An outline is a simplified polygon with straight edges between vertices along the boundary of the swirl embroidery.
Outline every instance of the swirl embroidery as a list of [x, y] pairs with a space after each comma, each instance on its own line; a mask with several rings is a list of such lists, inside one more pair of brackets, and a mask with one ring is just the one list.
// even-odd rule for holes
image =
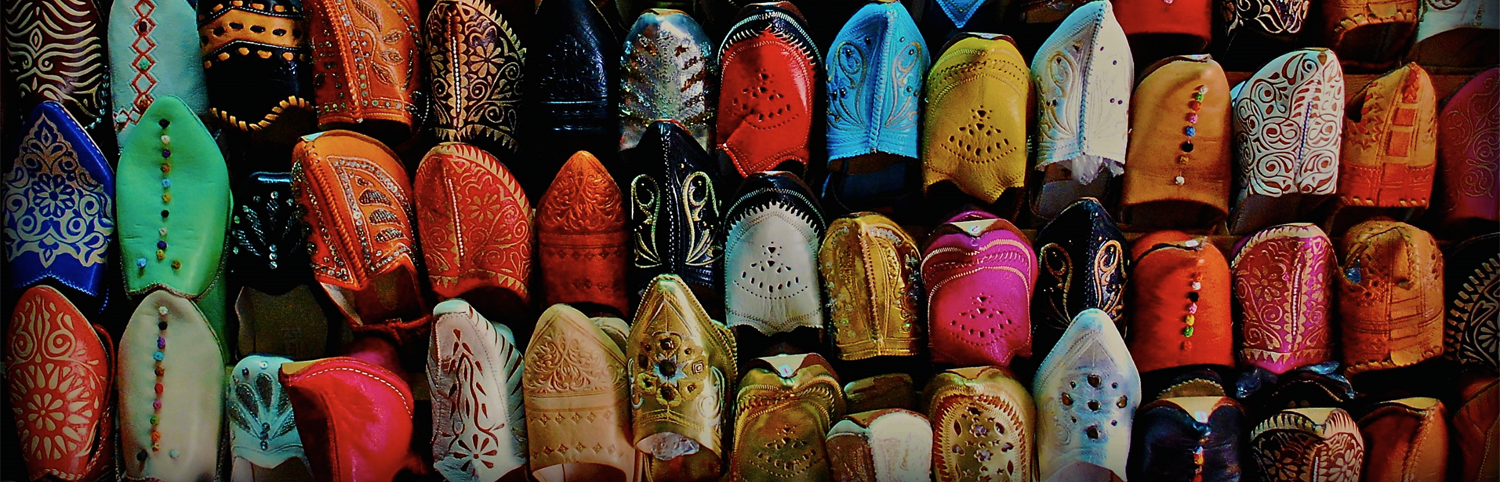
[[24, 296], [16, 310], [6, 360], [10, 403], [17, 416], [17, 428], [23, 449], [32, 462], [52, 466], [67, 459], [88, 458], [102, 430], [108, 430], [108, 408], [104, 403], [108, 395], [111, 369], [103, 359], [103, 347], [92, 347], [78, 336], [95, 337], [78, 313], [59, 304], [60, 297]]
[[1236, 88], [1232, 105], [1234, 141], [1240, 177], [1245, 183], [1237, 199], [1252, 195], [1278, 196], [1289, 193], [1316, 194], [1332, 194], [1336, 188], [1343, 121], [1344, 86], [1339, 64], [1329, 51], [1300, 51], [1281, 58]]
[[487, 1], [445, 0], [435, 4], [428, 15], [427, 28], [428, 35], [427, 52], [432, 70], [432, 92], [437, 105], [434, 111], [436, 123], [435, 131], [442, 141], [465, 142], [481, 137], [497, 142], [501, 147], [517, 149], [516, 132], [526, 50], [508, 24]]
[[5, 244], [8, 261], [13, 261], [26, 253], [35, 253], [44, 268], [49, 267], [60, 258], [70, 258], [86, 268], [104, 263], [114, 227], [112, 201], [102, 184], [84, 169], [72, 144], [65, 138], [49, 116], [39, 116], [36, 124], [21, 142], [19, 159], [5, 178], [5, 207], [8, 212], [4, 229]]
[[89, 0], [16, 0], [5, 6], [6, 55], [21, 97], [55, 101], [65, 105], [87, 130], [106, 118], [109, 107], [109, 92], [107, 88], [108, 64], [105, 58], [104, 22]]

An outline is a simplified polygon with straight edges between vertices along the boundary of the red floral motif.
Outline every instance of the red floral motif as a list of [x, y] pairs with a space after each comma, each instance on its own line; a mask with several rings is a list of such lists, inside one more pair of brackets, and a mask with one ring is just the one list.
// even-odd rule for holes
[[621, 314], [628, 313], [625, 278], [630, 254], [629, 233], [626, 229], [623, 195], [614, 180], [595, 157], [580, 150], [565, 164], [540, 202], [537, 217], [539, 264], [543, 287], [544, 306], [559, 303], [593, 302], [613, 307]]
[[433, 148], [423, 160], [416, 174], [418, 225], [433, 291], [443, 298], [454, 298], [477, 289], [499, 288], [511, 291], [524, 303], [529, 299], [526, 284], [530, 276], [532, 236], [530, 205], [518, 182], [494, 157], [479, 148], [459, 143], [445, 143]]
[[1234, 294], [1245, 314], [1242, 328], [1243, 344], [1239, 354], [1245, 362], [1277, 373], [1330, 359], [1329, 304], [1333, 258], [1331, 243], [1322, 231], [1310, 225], [1284, 225], [1260, 232], [1251, 237], [1236, 256], [1232, 265]]
[[1445, 194], [1443, 208], [1444, 220], [1453, 221], [1469, 218], [1500, 220], [1500, 195], [1495, 187], [1500, 175], [1500, 145], [1495, 133], [1500, 127], [1500, 70], [1490, 69], [1471, 80], [1456, 92], [1439, 114], [1438, 153], [1444, 188], [1437, 191]]
[[112, 378], [108, 347], [85, 318], [61, 293], [49, 287], [35, 287], [21, 296], [11, 322], [5, 359], [10, 401], [30, 478], [37, 481], [48, 475], [63, 480], [92, 480], [106, 473], [112, 446], [111, 419], [108, 400]]

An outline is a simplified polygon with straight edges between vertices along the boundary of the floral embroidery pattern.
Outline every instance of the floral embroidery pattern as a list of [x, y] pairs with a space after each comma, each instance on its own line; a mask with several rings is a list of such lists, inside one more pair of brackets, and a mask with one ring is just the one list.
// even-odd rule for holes
[[515, 136], [518, 120], [524, 61], [527, 52], [504, 18], [499, 15], [489, 1], [446, 0], [435, 3], [427, 18], [427, 53], [432, 71], [432, 90], [435, 103], [435, 132], [442, 141], [468, 142], [478, 138], [485, 138], [511, 150], [518, 148]]
[[60, 258], [68, 258], [84, 267], [104, 264], [114, 227], [112, 200], [104, 185], [84, 168], [73, 145], [65, 138], [49, 116], [37, 116], [37, 122], [22, 141], [19, 158], [4, 180], [4, 204], [7, 211], [4, 234], [7, 261], [13, 261], [26, 253], [34, 253], [44, 268], [52, 266]]
[[5, 362], [9, 384], [9, 400], [16, 416], [19, 441], [31, 467], [67, 480], [77, 480], [94, 460], [91, 454], [101, 434], [108, 431], [109, 419], [107, 402], [111, 371], [105, 349], [86, 320], [56, 292], [49, 289], [50, 295], [34, 296], [35, 290], [23, 295], [16, 309], [12, 323]]

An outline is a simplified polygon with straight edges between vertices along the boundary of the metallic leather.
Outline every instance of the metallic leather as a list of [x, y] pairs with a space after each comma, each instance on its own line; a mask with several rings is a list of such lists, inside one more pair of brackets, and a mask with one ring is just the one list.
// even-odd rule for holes
[[627, 361], [621, 348], [600, 326], [608, 326], [608, 320], [624, 324], [617, 319], [590, 319], [569, 305], [557, 304], [547, 309], [538, 321], [526, 351], [522, 376], [531, 472], [541, 482], [556, 482], [568, 480], [631, 481], [639, 456], [630, 440], [630, 383], [626, 370]]
[[1113, 319], [1120, 320], [1125, 308], [1128, 258], [1125, 238], [1098, 200], [1086, 199], [1075, 202], [1039, 231], [1033, 244], [1037, 249], [1040, 271], [1031, 308], [1033, 331], [1032, 353], [1046, 356], [1077, 314], [1089, 308], [1100, 308]]
[[600, 161], [586, 151], [578, 151], [567, 161], [538, 203], [536, 218], [537, 257], [536, 268], [540, 273], [542, 306], [558, 303], [593, 303], [610, 307], [620, 314], [629, 313], [627, 294], [627, 275], [632, 253], [624, 196], [619, 186]]
[[1009, 222], [998, 218], [962, 221], [963, 214], [931, 232], [921, 262], [921, 275], [928, 292], [927, 318], [932, 362], [962, 366], [983, 365], [1008, 366], [1014, 356], [1029, 357], [1033, 353], [1030, 302], [1037, 286], [1038, 264], [1029, 239]]
[[620, 150], [635, 148], [649, 131], [653, 122], [663, 119], [675, 120], [684, 126], [703, 149], [709, 149], [714, 138], [715, 111], [710, 103], [717, 99], [718, 68], [712, 43], [696, 21], [684, 11], [652, 8], [644, 11], [635, 21], [625, 41], [620, 67], [620, 98], [619, 113], [621, 136], [619, 143]]
[[987, 203], [994, 203], [1007, 190], [1023, 187], [1027, 165], [1028, 125], [1032, 116], [1035, 97], [1031, 84], [1031, 72], [1013, 40], [1008, 36], [964, 33], [955, 38], [935, 61], [927, 75], [926, 92], [927, 109], [923, 119], [922, 152], [925, 190], [940, 182], [951, 182], [962, 192]]
[[1320, 228], [1310, 224], [1286, 224], [1263, 230], [1241, 241], [1230, 264], [1234, 281], [1234, 299], [1243, 315], [1239, 335], [1243, 341], [1239, 349], [1239, 358], [1245, 365], [1256, 366], [1280, 375], [1292, 369], [1332, 359], [1331, 329], [1332, 277], [1337, 267], [1332, 243]]
[[1341, 151], [1338, 195], [1341, 205], [1401, 208], [1426, 207], [1432, 190], [1432, 182], [1436, 169], [1436, 95], [1429, 75], [1421, 66], [1411, 63], [1376, 79], [1353, 95], [1345, 110], [1343, 145]]
[[[197, 300], [211, 290], [221, 269], [231, 201], [227, 168], [214, 138], [188, 105], [173, 97], [161, 97], [137, 119], [140, 124], [123, 135], [116, 179], [116, 225], [127, 293], [137, 297], [157, 288], [164, 288], [180, 296]], [[212, 307], [204, 309], [212, 316]]]
[[111, 3], [108, 19], [108, 39], [112, 118], [118, 138], [123, 146], [130, 129], [141, 122], [147, 111], [159, 98], [176, 97], [193, 115], [207, 114], [208, 99], [193, 2], [182, 0], [123, 0]]
[[834, 422], [844, 415], [845, 405], [837, 375], [819, 354], [809, 353], [801, 355], [780, 355], [753, 360], [739, 384], [735, 405], [734, 444], [727, 481], [781, 480], [786, 481], [822, 481], [832, 479], [825, 437]]
[[92, 0], [21, 0], [7, 3], [4, 8], [4, 51], [7, 67], [11, 73], [9, 87], [14, 89], [21, 104], [7, 107], [13, 109], [9, 121], [19, 120], [37, 106], [48, 100], [60, 104], [87, 130], [101, 136], [112, 130], [109, 81], [110, 75], [105, 23], [106, 5]]
[[878, 213], [860, 212], [835, 220], [829, 227], [818, 253], [818, 268], [824, 294], [828, 297], [827, 312], [834, 345], [840, 360], [851, 361], [881, 356], [912, 356], [920, 353], [923, 330], [919, 302], [923, 296], [919, 252], [913, 239], [894, 221]]
[[314, 276], [341, 311], [352, 330], [380, 332], [400, 338], [425, 326], [430, 319], [422, 302], [418, 265], [419, 256], [412, 226], [414, 215], [407, 174], [391, 150], [371, 137], [349, 131], [336, 130], [305, 136], [293, 151], [293, 182], [308, 230]]
[[1302, 210], [1297, 203], [1304, 199], [1312, 200], [1333, 194], [1337, 185], [1344, 108], [1345, 90], [1338, 57], [1329, 49], [1311, 48], [1292, 51], [1277, 57], [1231, 90], [1231, 125], [1234, 138], [1236, 177], [1230, 224], [1231, 233], [1246, 234], [1275, 224], [1295, 220]]
[[1388, 69], [1394, 66], [1409, 46], [1417, 29], [1420, 7], [1425, 0], [1336, 0], [1321, 3], [1322, 17], [1322, 45], [1327, 46], [1339, 54], [1345, 66], [1362, 69]]
[[1339, 248], [1341, 267], [1338, 282], [1339, 331], [1342, 337], [1342, 358], [1347, 376], [1367, 371], [1409, 366], [1441, 355], [1443, 348], [1443, 259], [1435, 241], [1431, 235], [1408, 224], [1386, 220], [1372, 220], [1352, 227], [1341, 240]]
[[1487, 135], [1500, 129], [1500, 69], [1489, 69], [1468, 81], [1451, 96], [1438, 114], [1438, 153], [1440, 169], [1439, 182], [1440, 205], [1437, 210], [1442, 223], [1449, 226], [1467, 223], [1477, 223], [1491, 226], [1500, 221], [1500, 190], [1495, 183], [1486, 181], [1493, 179], [1500, 163], [1500, 153], [1486, 144]]
[[1141, 402], [1141, 378], [1124, 341], [1107, 312], [1092, 308], [1080, 312], [1063, 334], [1056, 347], [1039, 365], [1033, 385], [1033, 392], [1037, 406], [1037, 446], [1039, 481], [1068, 481], [1105, 476], [1101, 469], [1124, 481], [1131, 445], [1132, 421], [1136, 409]]
[[[221, 351], [222, 341], [194, 302], [165, 290], [155, 290], [145, 297], [131, 315], [120, 338], [116, 369], [119, 402], [120, 450], [124, 481], [144, 481], [212, 480], [217, 479], [225, 397], [227, 355]], [[160, 401], [160, 410], [153, 406]]]
[[847, 415], [829, 430], [825, 442], [830, 458], [830, 473], [832, 480], [839, 482], [875, 481], [884, 482], [925, 482], [931, 480], [932, 428], [923, 414], [903, 409], [887, 409]]
[[919, 116], [922, 109], [923, 82], [929, 68], [931, 53], [906, 8], [896, 0], [866, 3], [842, 27], [829, 50], [827, 88], [827, 146], [829, 162], [829, 176], [821, 191], [826, 198], [835, 199], [841, 204], [863, 207], [908, 193], [918, 159]]
[[3, 235], [10, 288], [16, 290], [47, 280], [69, 287], [90, 298], [103, 298], [112, 236], [115, 230], [115, 177], [106, 157], [62, 105], [56, 102], [44, 101], [34, 109], [20, 128], [21, 135], [13, 163], [4, 177], [3, 193], [5, 206]]
[[301, 216], [297, 215], [297, 206], [290, 173], [274, 172], [255, 172], [244, 180], [234, 192], [235, 205], [230, 218], [228, 263], [231, 275], [244, 286], [272, 294], [282, 294], [305, 283], [310, 274], [305, 228]]
[[410, 138], [429, 106], [423, 96], [421, 54], [423, 50], [419, 8], [414, 0], [306, 0], [304, 4], [313, 57], [313, 84], [319, 128], [353, 128], [392, 144], [398, 144]]
[[718, 195], [718, 169], [681, 124], [673, 121], [653, 122], [636, 149], [627, 152], [627, 160], [636, 170], [628, 185], [627, 226], [631, 233], [632, 259], [628, 278], [630, 293], [640, 294], [657, 275], [665, 273], [677, 274], [701, 292], [718, 292], [720, 265], [723, 254], [723, 240], [718, 236], [721, 220], [721, 202]]
[[808, 34], [801, 15], [784, 3], [759, 3], [746, 7], [717, 50], [722, 74], [714, 143], [732, 164], [740, 177], [747, 177], [758, 172], [773, 170], [786, 163], [795, 164], [795, 169], [804, 170], [810, 161], [810, 140], [818, 94], [817, 82], [823, 61], [817, 48]]
[[[1210, 55], [1172, 56], [1148, 67], [1132, 98], [1131, 139], [1125, 161], [1132, 167], [1124, 177], [1121, 201], [1122, 220], [1129, 224], [1155, 228], [1164, 227], [1183, 229], [1204, 228], [1217, 225], [1228, 215], [1232, 164], [1230, 145], [1229, 85], [1223, 69]], [[1165, 3], [1145, 0], [1153, 4]]]
[[890, 373], [859, 379], [846, 383], [843, 387], [848, 412], [855, 413], [892, 408], [917, 409], [916, 390], [911, 375], [904, 373]]
[[1116, 21], [1110, 1], [1095, 0], [1077, 8], [1061, 23], [1033, 57], [1031, 68], [1037, 94], [1037, 130], [1034, 171], [1061, 170], [1065, 173], [1059, 178], [1051, 178], [1037, 191], [1032, 210], [1043, 218], [1053, 218], [1069, 204], [1082, 197], [1098, 194], [1096, 177], [1106, 183], [1124, 173], [1129, 127], [1128, 107], [1135, 70], [1125, 34]]
[[1420, 15], [1413, 44], [1407, 56], [1409, 60], [1420, 63], [1435, 73], [1450, 73], [1454, 74], [1471, 73], [1493, 67], [1497, 58], [1494, 48], [1497, 44], [1493, 34], [1500, 29], [1500, 13], [1490, 4], [1474, 0], [1428, 0], [1422, 2]]
[[554, 177], [559, 167], [576, 151], [583, 150], [602, 156], [618, 149], [620, 138], [618, 113], [619, 93], [620, 39], [591, 0], [548, 0], [539, 3], [529, 31], [524, 96], [525, 139], [533, 153], [525, 168], [518, 168], [517, 174], [532, 196], [538, 195]]
[[468, 144], [444, 143], [431, 148], [416, 171], [414, 186], [416, 213], [415, 222], [432, 291], [444, 300], [464, 296], [484, 308], [495, 306], [523, 307], [530, 299], [528, 288], [533, 256], [532, 208], [520, 185], [505, 166], [487, 152]]
[[672, 463], [675, 472], [719, 474], [728, 448], [725, 431], [734, 411], [725, 406], [734, 380], [738, 379], [736, 341], [728, 328], [710, 317], [681, 278], [668, 273], [657, 277], [644, 294], [635, 314], [625, 348], [627, 375], [631, 389], [632, 439], [637, 450], [653, 458], [652, 463]]
[[731, 327], [746, 325], [765, 335], [788, 332], [803, 327], [821, 330], [824, 325], [823, 304], [819, 280], [817, 257], [827, 225], [809, 188], [794, 174], [782, 170], [753, 174], [741, 184], [737, 199], [729, 208], [724, 218], [724, 283], [726, 324]]
[[256, 481], [254, 471], [272, 469], [286, 464], [297, 470], [298, 480], [312, 481], [310, 469], [297, 427], [290, 398], [279, 379], [281, 366], [292, 361], [283, 357], [252, 355], [242, 359], [232, 368], [226, 396], [225, 409], [229, 430], [229, 450], [233, 465], [232, 478], [237, 481]]
[[1500, 475], [1500, 461], [1495, 457], [1496, 447], [1500, 447], [1500, 404], [1500, 384], [1491, 374], [1459, 385], [1461, 403], [1451, 419], [1453, 438], [1452, 443], [1459, 449], [1453, 461], [1458, 467], [1454, 472], [1461, 475], [1461, 482], [1475, 482], [1493, 479]]
[[1224, 482], [1240, 481], [1243, 475], [1241, 465], [1241, 455], [1246, 447], [1249, 421], [1238, 403], [1225, 396], [1168, 397], [1143, 405], [1136, 416], [1135, 422], [1140, 429], [1133, 434], [1132, 449], [1128, 468], [1130, 477], [1137, 480]]
[[1132, 288], [1129, 292], [1129, 328], [1128, 346], [1142, 372], [1195, 365], [1235, 366], [1234, 349], [1234, 329], [1231, 317], [1231, 279], [1229, 266], [1223, 255], [1208, 238], [1174, 231], [1158, 231], [1136, 239], [1131, 248]]
[[1366, 455], [1364, 441], [1349, 413], [1340, 408], [1296, 408], [1282, 411], [1261, 422], [1251, 433], [1250, 451], [1259, 470], [1260, 480], [1267, 482], [1317, 481], [1336, 482], [1355, 482], [1361, 480], [1361, 466]]
[[1369, 482], [1398, 481], [1407, 482], [1438, 482], [1446, 480], [1449, 456], [1449, 440], [1446, 409], [1438, 399], [1424, 397], [1413, 397], [1375, 403], [1369, 410], [1357, 419], [1362, 438], [1366, 441], [1367, 454], [1362, 472], [1362, 480]]
[[[1128, 0], [1114, 3], [1117, 19], [1128, 39], [1134, 41], [1136, 45], [1150, 45], [1155, 42], [1170, 43], [1172, 53], [1193, 54], [1202, 52], [1210, 45], [1213, 35], [1214, 6], [1211, 0], [1192, 0], [1167, 2], [1155, 0]], [[1132, 108], [1132, 112], [1142, 112]]]
[[265, 0], [249, 2], [230, 0], [211, 0], [198, 3], [197, 32], [202, 40], [200, 49], [209, 101], [209, 113], [229, 127], [244, 131], [257, 131], [272, 126], [287, 109], [313, 110], [311, 51], [308, 38], [309, 29], [299, 0]]
[[434, 309], [433, 329], [426, 364], [426, 374], [432, 396], [432, 452], [435, 468], [446, 480], [492, 482], [513, 473], [517, 475], [525, 472], [528, 452], [526, 426], [522, 389], [522, 354], [509, 327], [487, 319], [463, 299], [453, 299], [438, 304]]
[[113, 347], [108, 333], [88, 320], [62, 293], [49, 286], [38, 286], [27, 290], [15, 299], [16, 306], [6, 331], [4, 360], [7, 398], [14, 417], [18, 448], [11, 449], [25, 464], [27, 478], [42, 481], [46, 476], [59, 480], [84, 481], [99, 480], [113, 475], [114, 435]]
[[948, 370], [933, 377], [923, 392], [929, 397], [926, 406], [934, 432], [932, 458], [932, 473], [938, 481], [969, 481], [992, 480], [1003, 482], [1024, 482], [1036, 480], [1036, 447], [1033, 439], [1037, 424], [1033, 402], [1026, 389], [1005, 370], [997, 367], [981, 366]]
[[1493, 248], [1500, 243], [1500, 234], [1492, 233], [1464, 241], [1453, 247], [1445, 256], [1444, 298], [1447, 304], [1444, 333], [1444, 357], [1462, 364], [1479, 367], [1491, 372], [1500, 370], [1500, 338], [1487, 335], [1491, 333], [1500, 333], [1500, 283], [1500, 253]]
[[296, 415], [296, 422], [316, 481], [351, 482], [370, 480], [391, 480], [401, 469], [416, 464], [415, 455], [408, 452], [413, 430], [413, 396], [406, 382], [386, 368], [360, 359], [345, 357], [333, 357], [310, 361], [285, 363], [281, 366], [280, 379], [287, 392]]
[[443, 0], [433, 4], [427, 14], [424, 28], [426, 61], [431, 73], [434, 131], [440, 141], [471, 143], [486, 147], [494, 154], [513, 153], [519, 149], [517, 134], [519, 124], [527, 50], [517, 32], [529, 21], [533, 6], [531, 1], [473, 0]]

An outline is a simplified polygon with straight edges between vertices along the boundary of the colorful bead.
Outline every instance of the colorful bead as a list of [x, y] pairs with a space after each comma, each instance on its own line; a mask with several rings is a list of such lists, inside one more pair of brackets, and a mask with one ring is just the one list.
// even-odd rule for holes
[[167, 174], [170, 173], [171, 169], [171, 165], [167, 163], [163, 163], [160, 168], [160, 169], [163, 174]]
[[1184, 128], [1184, 134], [1189, 137], [1195, 137], [1196, 133], [1196, 129], [1192, 125]]
[[170, 203], [172, 198], [170, 193], [164, 193], [161, 197], [164, 204], [166, 203]]
[[170, 313], [170, 311], [168, 307], [163, 305], [158, 307], [158, 314], [164, 316]]
[[143, 268], [145, 267], [147, 263], [147, 259], [145, 258], [138, 258], [135, 263], [138, 268]]
[[1191, 337], [1192, 336], [1194, 332], [1194, 328], [1191, 326], [1187, 326], [1183, 331], [1183, 335], [1187, 337]]
[[1189, 156], [1184, 155], [1180, 155], [1177, 160], [1179, 164], [1185, 164], [1190, 160]]
[[1176, 176], [1173, 181], [1175, 185], [1179, 185], [1180, 186], [1184, 184], [1185, 184], [1185, 178], [1182, 176]]
[[1200, 281], [1193, 281], [1191, 284], [1191, 289], [1197, 291], [1195, 290], [1200, 290], [1202, 286]]
[[161, 410], [162, 404], [160, 399], [158, 399], [153, 401], [153, 406], [154, 410]]
[[159, 321], [158, 326], [159, 330], [166, 330], [168, 325], [166, 321]]
[[170, 214], [169, 211], [164, 209], [160, 213], [161, 217], [164, 219], [168, 218], [169, 214]]
[[158, 425], [160, 420], [158, 416], [154, 415], [149, 418], [151, 426], [152, 425]]
[[163, 237], [165, 237], [166, 236], [168, 232], [167, 228], [163, 227], [159, 229], [159, 235]]
[[164, 391], [164, 386], [160, 383], [156, 383], [154, 389], [155, 387], [155, 392], [158, 394], [162, 394]]
[[1200, 92], [1195, 94], [1194, 98], [1196, 102], [1202, 102], [1204, 98], [1204, 94]]
[[150, 434], [151, 441], [153, 442], [153, 449], [160, 450], [156, 444], [160, 444], [161, 436], [160, 432], [156, 430], [152, 430]]
[[[159, 361], [164, 360], [164, 352], [158, 351], [154, 352], [152, 356], [154, 360]], [[158, 393], [160, 393], [160, 389], [158, 389]], [[160, 387], [160, 385], [157, 386]]]
[[172, 269], [176, 270], [180, 269], [182, 265], [180, 260], [175, 260], [171, 262], [171, 265]]
[[163, 149], [161, 152], [163, 158], [167, 158], [171, 156], [171, 151], [168, 149]]
[[1188, 103], [1190, 109], [1195, 112], [1201, 110], [1201, 101], [1195, 100]]
[[1196, 303], [1193, 303], [1188, 306], [1188, 313], [1191, 314], [1196, 314], [1197, 310], [1197, 306]]
[[169, 144], [171, 139], [168, 135], [162, 135], [160, 139], [163, 144]]
[[1191, 301], [1195, 303], [1199, 301], [1199, 294], [1196, 292], [1189, 292], [1188, 297]]
[[156, 376], [160, 377], [164, 375], [164, 370], [163, 368], [159, 366], [155, 368], [155, 372]]
[[1195, 315], [1187, 315], [1185, 318], [1185, 322], [1188, 326], [1192, 326], [1194, 325], [1196, 320]]
[[171, 180], [169, 179], [162, 179], [161, 183], [163, 188], [170, 188], [171, 186]]
[[157, 245], [158, 249], [163, 249], [163, 250], [167, 248], [167, 243], [164, 241], [158, 241]]
[[169, 126], [170, 122], [166, 119], [161, 119], [159, 122], [159, 126], [163, 128], [165, 128]]
[[166, 341], [164, 338], [160, 337], [159, 336], [157, 345], [159, 349], [164, 349], [166, 345]]
[[1194, 146], [1191, 141], [1185, 141], [1180, 145], [1180, 149], [1184, 152], [1191, 152], [1194, 150]]
[[1187, 117], [1187, 121], [1194, 124], [1198, 122], [1199, 118], [1197, 113], [1190, 113]]
[[158, 261], [163, 261], [165, 258], [165, 254], [164, 250], [157, 250], [156, 255]]

